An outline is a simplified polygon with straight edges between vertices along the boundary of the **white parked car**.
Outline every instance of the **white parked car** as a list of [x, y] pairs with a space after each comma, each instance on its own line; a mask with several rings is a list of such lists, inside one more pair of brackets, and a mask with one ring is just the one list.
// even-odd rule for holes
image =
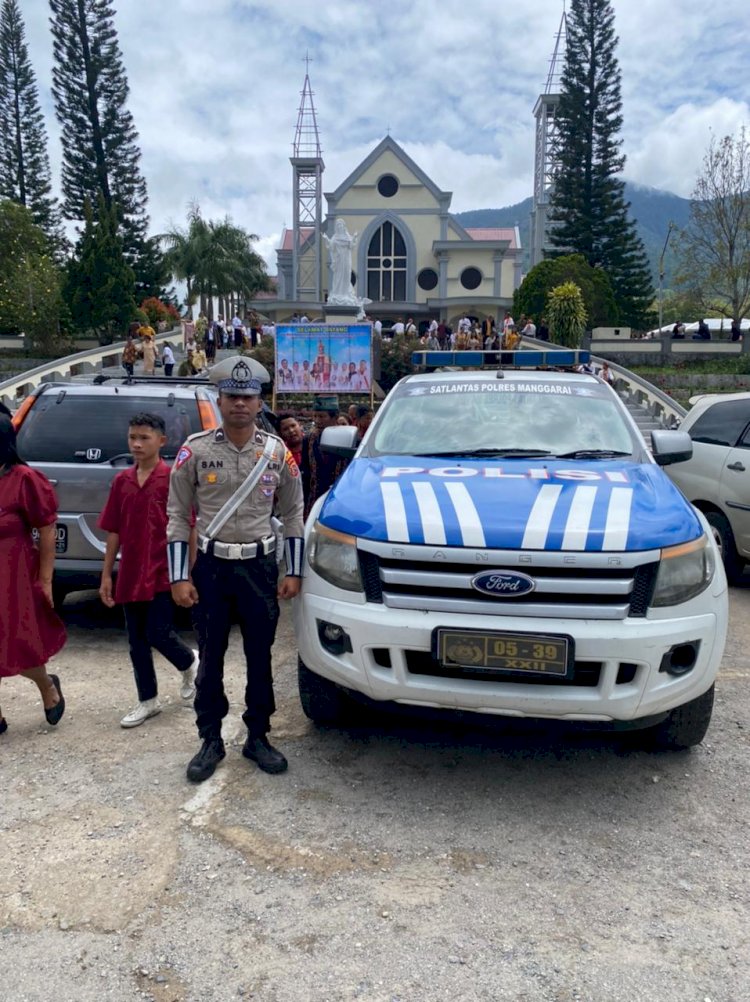
[[[429, 366], [467, 364], [474, 370], [425, 372], [405, 378], [390, 392], [342, 478], [314, 506], [306, 526], [306, 560], [302, 592], [295, 609], [299, 654], [299, 690], [304, 711], [313, 721], [330, 724], [342, 716], [352, 698], [450, 711], [583, 722], [603, 728], [642, 728], [659, 747], [684, 748], [701, 742], [708, 726], [727, 627], [727, 584], [715, 542], [705, 518], [685, 500], [660, 467], [691, 455], [690, 438], [681, 431], [654, 431], [650, 453], [632, 418], [611, 387], [595, 375], [544, 368], [545, 352], [502, 353], [503, 363], [512, 355], [517, 367], [476, 370], [478, 352], [423, 352]], [[352, 454], [356, 430], [340, 427], [324, 431], [322, 445]]]
[[704, 513], [711, 527], [720, 550], [729, 582], [737, 583], [742, 576], [745, 564], [750, 561], [750, 392], [699, 396], [679, 427], [689, 434], [693, 442], [693, 454], [690, 460], [672, 465], [668, 474], [692, 503]]

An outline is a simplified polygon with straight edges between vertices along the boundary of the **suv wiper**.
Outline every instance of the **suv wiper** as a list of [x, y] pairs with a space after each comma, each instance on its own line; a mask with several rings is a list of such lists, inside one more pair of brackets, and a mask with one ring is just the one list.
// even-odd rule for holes
[[603, 459], [625, 457], [630, 457], [633, 453], [604, 449], [581, 449], [557, 455], [555, 458], [562, 459]]
[[500, 458], [540, 458], [552, 455], [548, 450], [538, 449], [506, 448], [499, 447], [497, 448], [486, 448], [463, 450], [455, 450], [425, 453], [421, 453], [421, 455], [438, 458], [443, 457], [453, 457], [457, 456], [466, 457], [488, 456]]

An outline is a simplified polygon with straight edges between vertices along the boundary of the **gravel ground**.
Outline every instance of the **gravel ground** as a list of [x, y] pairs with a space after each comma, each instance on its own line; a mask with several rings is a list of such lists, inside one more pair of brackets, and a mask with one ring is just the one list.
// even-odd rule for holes
[[267, 777], [241, 758], [239, 637], [231, 639], [227, 673], [233, 711], [224, 726], [229, 754], [213, 778], [198, 788], [185, 782], [185, 765], [198, 746], [191, 708], [180, 705], [176, 673], [159, 664], [164, 713], [131, 732], [117, 726], [135, 696], [125, 637], [116, 615], [101, 609], [93, 594], [70, 597], [65, 609], [70, 641], [55, 663], [70, 707], [56, 731], [45, 724], [35, 689], [21, 679], [2, 683], [2, 706], [11, 728], [0, 740], [2, 807], [0, 814], [0, 998], [21, 1002], [130, 1002], [224, 1002], [228, 1000], [414, 1002], [509, 1000], [516, 1002], [743, 1002], [750, 997], [747, 875], [750, 651], [750, 585], [731, 591], [731, 634], [717, 690], [715, 716], [705, 743], [688, 754], [647, 754], [624, 739], [501, 724], [445, 726], [383, 717], [346, 730], [316, 730], [305, 720], [296, 697], [295, 652], [289, 615], [284, 615], [276, 647], [277, 703], [273, 738], [289, 756], [291, 770], [283, 776]]

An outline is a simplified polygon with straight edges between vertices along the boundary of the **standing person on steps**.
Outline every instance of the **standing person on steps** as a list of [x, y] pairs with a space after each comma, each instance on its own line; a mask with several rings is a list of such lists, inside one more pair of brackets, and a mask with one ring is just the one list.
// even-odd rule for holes
[[[234, 355], [210, 369], [209, 378], [218, 388], [222, 427], [191, 435], [179, 451], [170, 477], [168, 538], [172, 593], [177, 604], [194, 610], [201, 654], [196, 686], [196, 721], [202, 746], [187, 766], [187, 779], [198, 783], [210, 777], [226, 754], [220, 728], [229, 708], [223, 685], [224, 661], [233, 617], [240, 622], [246, 668], [245, 709], [243, 716], [248, 736], [241, 753], [268, 774], [284, 772], [288, 760], [267, 741], [271, 718], [275, 708], [271, 664], [271, 651], [279, 615], [278, 599], [293, 599], [300, 591], [303, 551], [302, 488], [298, 467], [282, 440], [258, 428], [255, 420], [262, 407], [261, 382], [270, 379], [264, 367], [253, 359]], [[286, 575], [279, 586], [273, 518], [274, 504], [284, 527]], [[197, 511], [198, 552], [192, 571], [189, 565], [189, 536], [193, 511]]]
[[[187, 701], [194, 696], [198, 654], [183, 642], [173, 629], [173, 610], [168, 571], [166, 538], [169, 468], [159, 455], [166, 441], [165, 422], [159, 415], [138, 412], [129, 421], [128, 446], [136, 465], [117, 474], [112, 484], [107, 502], [97, 524], [108, 533], [99, 595], [107, 607], [123, 604], [139, 703], [120, 720], [122, 728], [134, 728], [161, 712], [152, 649], [158, 650], [180, 673], [180, 697]], [[112, 574], [118, 550], [122, 555], [114, 589]]]
[[[0, 568], [0, 679], [21, 675], [35, 683], [40, 693], [47, 722], [55, 726], [63, 716], [65, 705], [58, 676], [47, 673], [46, 662], [63, 647], [66, 638], [65, 627], [53, 609], [52, 585], [55, 551], [57, 504], [53, 488], [45, 476], [25, 464], [17, 452], [15, 431], [9, 416], [0, 413]], [[8, 725], [0, 710], [0, 735], [7, 731]], [[34, 544], [32, 529], [38, 532], [38, 548]]]

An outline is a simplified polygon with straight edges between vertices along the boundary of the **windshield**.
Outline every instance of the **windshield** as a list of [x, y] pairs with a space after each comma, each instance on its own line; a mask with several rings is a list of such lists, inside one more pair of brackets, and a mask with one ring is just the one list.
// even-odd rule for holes
[[25, 460], [35, 462], [74, 463], [104, 462], [128, 452], [128, 427], [131, 416], [145, 411], [159, 415], [165, 420], [167, 442], [160, 452], [164, 459], [173, 460], [180, 446], [190, 434], [202, 430], [198, 408], [193, 399], [173, 400], [171, 406], [168, 397], [105, 394], [89, 397], [78, 394], [62, 394], [51, 392], [42, 395], [30, 410], [18, 433], [18, 450]]
[[406, 383], [391, 395], [366, 450], [370, 455], [466, 455], [473, 454], [517, 456], [558, 456], [586, 458], [632, 456], [636, 444], [610, 388], [593, 383], [555, 382], [537, 380], [531, 373], [528, 381], [488, 379], [471, 382], [465, 380]]

